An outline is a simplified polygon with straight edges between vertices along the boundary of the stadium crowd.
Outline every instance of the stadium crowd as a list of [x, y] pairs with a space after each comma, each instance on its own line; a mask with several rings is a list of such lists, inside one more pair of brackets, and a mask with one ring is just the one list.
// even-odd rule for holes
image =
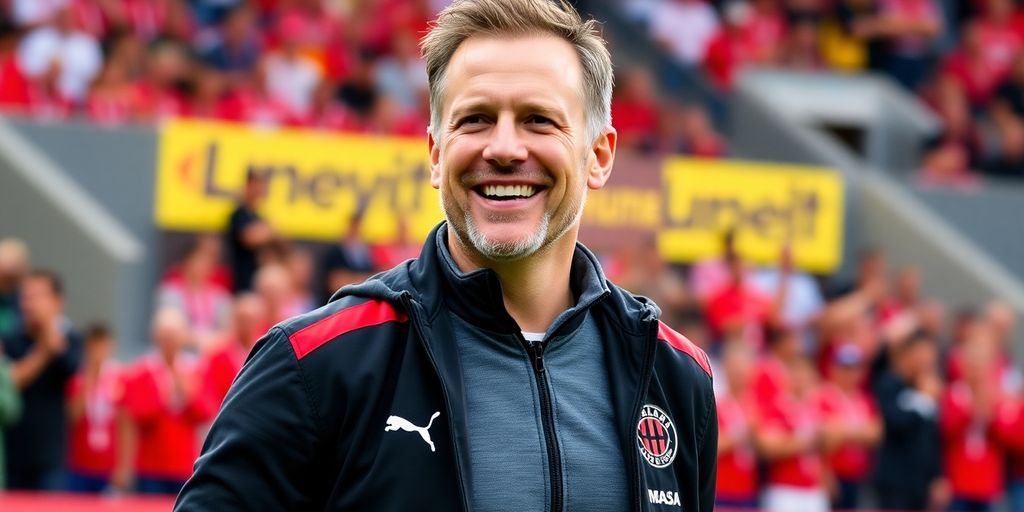
[[624, 10], [646, 27], [652, 42], [661, 46], [684, 68], [701, 70], [724, 96], [732, 90], [737, 69], [754, 66], [809, 71], [827, 70], [846, 73], [875, 72], [885, 74], [917, 96], [936, 114], [943, 128], [923, 145], [918, 179], [922, 184], [966, 188], [975, 187], [981, 175], [1024, 178], [1024, 10], [1013, 0], [629, 0]]
[[[866, 505], [893, 510], [989, 510], [1004, 499], [1020, 512], [1024, 503], [1024, 384], [1011, 358], [1015, 320], [1012, 309], [998, 300], [949, 312], [946, 303], [922, 295], [920, 274], [913, 266], [890, 272], [881, 251], [865, 250], [852, 283], [813, 277], [794, 268], [791, 250], [783, 249], [777, 265], [755, 269], [744, 259], [730, 232], [725, 235], [722, 256], [687, 266], [669, 265], [643, 244], [602, 253], [609, 279], [658, 300], [665, 320], [713, 356], [720, 427], [718, 506], [783, 511], [853, 509]], [[80, 331], [63, 317], [62, 282], [52, 271], [32, 270], [26, 246], [11, 238], [0, 242], [0, 336], [5, 356], [0, 367], [0, 421], [5, 423], [8, 488], [99, 492], [105, 490], [174, 493], [188, 477], [204, 433], [250, 348], [272, 324], [322, 304], [331, 291], [418, 254], [416, 239], [371, 246], [360, 240], [358, 216], [336, 243], [321, 247], [301, 246], [283, 237], [258, 212], [266, 183], [254, 173], [223, 234], [197, 234], [176, 263], [168, 268], [156, 292], [149, 352], [131, 362], [114, 359], [116, 334], [99, 323]]]
[[[448, 1], [408, 0], [335, 1], [331, 0], [10, 0], [0, 19], [0, 112], [52, 121], [81, 117], [106, 126], [162, 121], [171, 117], [248, 123], [265, 127], [293, 127], [363, 133], [421, 136], [428, 119], [426, 68], [419, 54], [418, 41], [431, 19]], [[725, 147], [703, 108], [661, 98], [645, 70], [624, 71], [614, 107], [624, 146], [643, 151], [675, 152], [713, 157], [724, 153]]]

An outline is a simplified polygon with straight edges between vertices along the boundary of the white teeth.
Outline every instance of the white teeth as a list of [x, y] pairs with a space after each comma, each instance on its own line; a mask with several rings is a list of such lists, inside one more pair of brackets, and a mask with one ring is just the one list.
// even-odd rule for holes
[[535, 187], [530, 185], [488, 185], [483, 187], [484, 195], [490, 197], [532, 197], [535, 193]]

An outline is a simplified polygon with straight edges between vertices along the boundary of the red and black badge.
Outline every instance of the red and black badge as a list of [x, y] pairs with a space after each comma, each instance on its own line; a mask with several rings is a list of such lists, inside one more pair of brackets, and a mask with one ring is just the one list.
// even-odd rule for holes
[[674, 423], [664, 411], [657, 407], [648, 404], [642, 408], [637, 428], [637, 438], [639, 451], [647, 462], [656, 468], [663, 468], [669, 466], [675, 458], [677, 445], [677, 436]]

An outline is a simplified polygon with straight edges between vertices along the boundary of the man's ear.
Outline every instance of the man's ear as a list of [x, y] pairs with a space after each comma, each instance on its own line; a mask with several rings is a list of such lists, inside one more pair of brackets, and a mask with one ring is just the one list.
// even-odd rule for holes
[[593, 143], [591, 150], [593, 162], [588, 169], [587, 184], [589, 188], [594, 190], [602, 188], [610, 177], [614, 161], [617, 139], [617, 132], [614, 127], [609, 126], [599, 135]]
[[440, 160], [440, 148], [434, 139], [432, 130], [428, 130], [428, 146], [430, 157], [430, 183], [435, 189], [439, 189], [441, 183]]

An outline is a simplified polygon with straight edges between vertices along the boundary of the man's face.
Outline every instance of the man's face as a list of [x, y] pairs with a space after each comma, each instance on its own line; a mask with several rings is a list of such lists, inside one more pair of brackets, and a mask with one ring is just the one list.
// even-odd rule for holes
[[586, 108], [583, 101], [581, 67], [573, 45], [554, 36], [539, 35], [513, 38], [474, 37], [464, 41], [449, 62], [437, 141], [431, 137], [431, 185], [439, 189], [446, 218], [464, 247], [490, 261], [508, 261], [526, 258], [569, 233], [575, 238], [587, 188], [601, 188], [608, 177], [614, 153], [615, 132], [609, 128], [593, 142], [586, 137]]
[[44, 322], [51, 321], [61, 313], [62, 302], [60, 297], [52, 288], [50, 282], [46, 279], [38, 277], [31, 277], [23, 280], [20, 296], [20, 303], [26, 322], [30, 325], [39, 327]]

